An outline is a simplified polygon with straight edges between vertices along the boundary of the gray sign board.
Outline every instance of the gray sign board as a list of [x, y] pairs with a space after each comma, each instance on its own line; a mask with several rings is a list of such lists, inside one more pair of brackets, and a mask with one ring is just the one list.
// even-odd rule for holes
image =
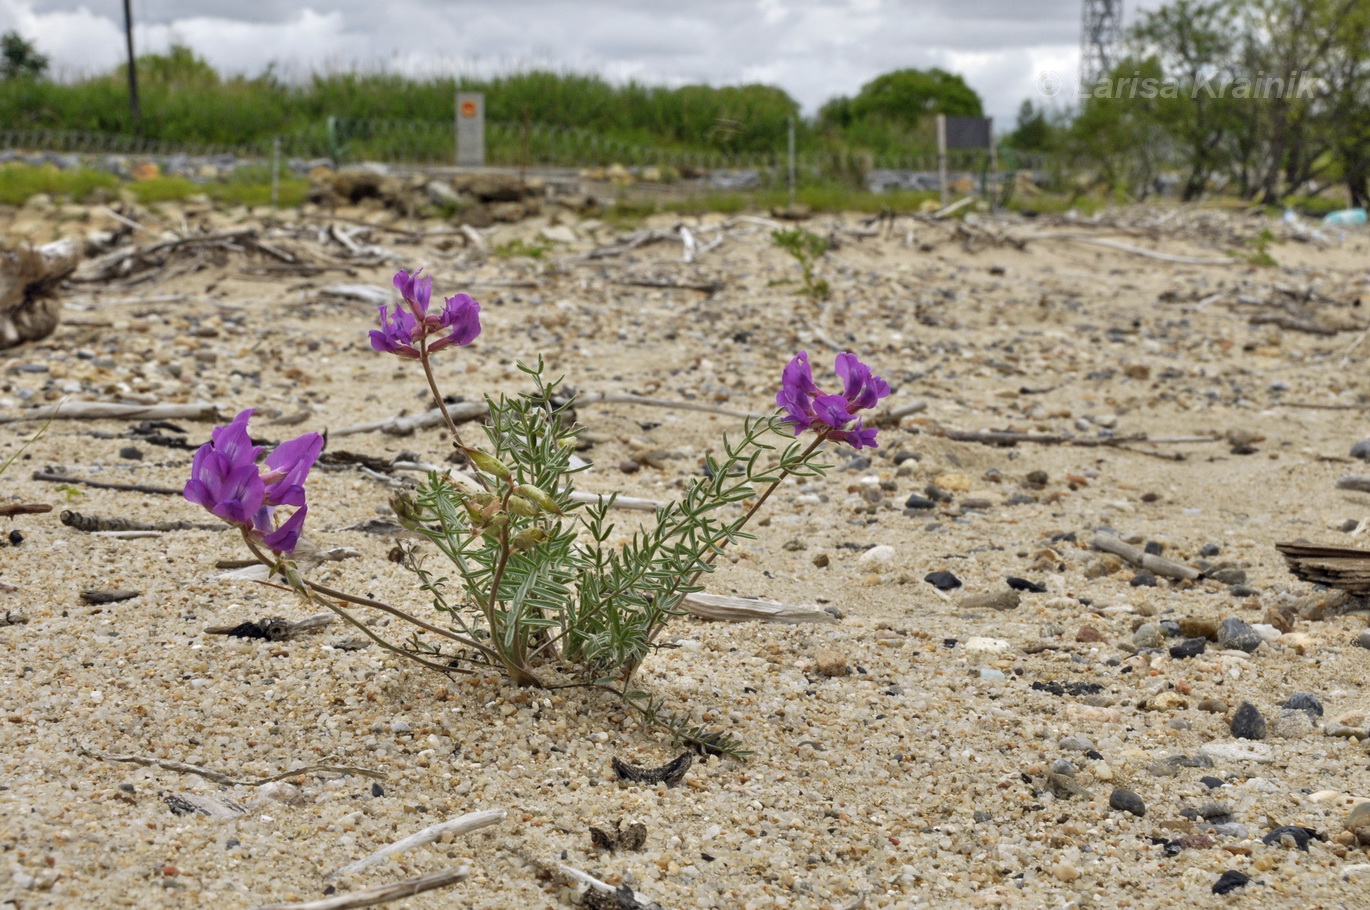
[[992, 145], [992, 119], [980, 117], [948, 116], [945, 120], [946, 149], [989, 149]]
[[456, 99], [456, 164], [460, 167], [485, 167], [485, 110], [483, 93], [458, 93]]

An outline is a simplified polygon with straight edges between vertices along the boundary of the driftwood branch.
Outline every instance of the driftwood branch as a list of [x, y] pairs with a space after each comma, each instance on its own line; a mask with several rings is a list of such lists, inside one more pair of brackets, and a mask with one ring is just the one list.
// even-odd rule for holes
[[357, 873], [368, 869], [389, 857], [433, 842], [445, 834], [460, 835], [495, 824], [504, 819], [507, 813], [501, 808], [470, 813], [430, 826], [386, 846], [325, 876], [326, 880]]
[[622, 279], [613, 281], [613, 285], [635, 287], [643, 287], [657, 289], [673, 289], [690, 290], [712, 295], [725, 288], [724, 282], [719, 281], [699, 282], [677, 281], [661, 279], [653, 279], [639, 278], [637, 279]]
[[[442, 413], [439, 409], [433, 409], [415, 415], [390, 417], [383, 420], [359, 423], [329, 431], [330, 438], [380, 431], [392, 435], [409, 435], [418, 430], [430, 428], [442, 424], [444, 420]], [[459, 423], [483, 418], [489, 413], [485, 401], [462, 401], [448, 406], [448, 410], [453, 420]]]
[[612, 896], [618, 907], [627, 910], [663, 910], [660, 904], [650, 900], [626, 885], [617, 888], [585, 872], [563, 864], [553, 867], [566, 878], [584, 885], [604, 895]]
[[1026, 235], [1021, 238], [1025, 241], [1050, 240], [1061, 240], [1105, 247], [1127, 253], [1172, 263], [1194, 265], [1229, 266], [1237, 264], [1238, 260], [1227, 258], [1196, 257], [1175, 255], [1147, 249], [1119, 241], [1101, 237], [1064, 232], [1053, 232]]
[[461, 866], [399, 882], [371, 887], [363, 890], [300, 903], [282, 903], [258, 906], [255, 910], [350, 910], [383, 904], [449, 885], [467, 878], [471, 872], [469, 867]]
[[1338, 478], [1335, 485], [1337, 489], [1351, 490], [1353, 491], [1370, 493], [1370, 477], [1359, 475], [1344, 475]]
[[1199, 570], [1160, 556], [1147, 553], [1143, 550], [1130, 545], [1113, 535], [1098, 531], [1091, 541], [1093, 548], [1117, 555], [1133, 565], [1144, 569], [1156, 575], [1181, 580], [1193, 580], [1199, 578], [1201, 574]]
[[34, 481], [84, 485], [100, 489], [106, 489], [162, 495], [181, 495], [183, 491], [179, 488], [165, 487], [153, 485], [130, 484], [102, 481], [46, 471], [38, 471], [31, 476]]
[[165, 522], [145, 522], [119, 517], [106, 517], [85, 515], [71, 510], [65, 510], [60, 513], [59, 520], [63, 525], [74, 529], [91, 533], [106, 532], [153, 532], [201, 530], [218, 531], [234, 527], [224, 522], [202, 523], [181, 520]]
[[19, 503], [17, 504], [8, 504], [0, 505], [0, 516], [7, 517], [23, 514], [42, 514], [52, 511], [52, 506], [47, 504], [31, 504]]
[[387, 779], [387, 773], [360, 768], [326, 765], [312, 765], [264, 778], [237, 778], [199, 766], [177, 761], [133, 754], [120, 754], [95, 751], [76, 742], [76, 754], [102, 761], [129, 763], [147, 767], [156, 767], [173, 772], [194, 774], [215, 783], [232, 786], [258, 787], [266, 784], [314, 773], [329, 773], [352, 774], [375, 779]]
[[56, 406], [36, 409], [15, 415], [0, 416], [0, 423], [35, 420], [68, 419], [172, 420], [179, 419], [214, 421], [218, 419], [218, 406], [212, 403], [136, 405], [106, 402], [67, 402]]
[[838, 621], [836, 617], [816, 605], [795, 605], [772, 601], [702, 593], [687, 594], [681, 603], [682, 608], [697, 617], [710, 620], [736, 622], [758, 621], [789, 624], [812, 623], [834, 623]]
[[1022, 443], [1066, 445], [1081, 447], [1115, 447], [1138, 443], [1163, 444], [1194, 444], [1215, 442], [1218, 438], [1210, 436], [1189, 436], [1151, 437], [1145, 434], [1111, 437], [1079, 437], [1066, 434], [1038, 434], [1003, 431], [965, 431], [939, 427], [935, 432], [945, 438], [956, 441], [973, 442], [989, 445], [1009, 447]]
[[700, 402], [660, 399], [627, 393], [589, 393], [576, 397], [574, 403], [577, 407], [601, 403], [606, 404], [617, 403], [642, 405], [670, 409], [698, 411], [740, 418], [755, 418], [767, 416], [765, 414], [735, 410]]

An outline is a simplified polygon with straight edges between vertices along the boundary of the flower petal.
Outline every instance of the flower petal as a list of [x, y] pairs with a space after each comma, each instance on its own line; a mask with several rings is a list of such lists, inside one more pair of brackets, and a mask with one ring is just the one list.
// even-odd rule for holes
[[302, 506], [294, 512], [292, 516], [275, 531], [265, 535], [264, 542], [269, 548], [278, 553], [291, 553], [297, 546], [303, 527], [308, 510], [307, 506]]

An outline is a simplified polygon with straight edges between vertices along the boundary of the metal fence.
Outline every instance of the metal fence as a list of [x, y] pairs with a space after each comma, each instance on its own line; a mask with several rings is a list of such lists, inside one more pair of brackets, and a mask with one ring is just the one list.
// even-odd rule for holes
[[[784, 173], [788, 163], [785, 152], [739, 152], [716, 149], [673, 148], [634, 144], [590, 131], [536, 123], [491, 122], [486, 124], [487, 162], [494, 166], [597, 168], [618, 165], [637, 170], [654, 167], [683, 176], [732, 171], [754, 172], [768, 178]], [[279, 138], [278, 154], [299, 169], [324, 160], [334, 163], [370, 161], [396, 164], [451, 165], [455, 157], [455, 135], [453, 122], [340, 118], [330, 118]], [[274, 139], [238, 144], [181, 143], [121, 134], [57, 130], [7, 130], [0, 130], [0, 149], [91, 155], [140, 156], [217, 160], [226, 168], [243, 159], [262, 161], [272, 157]], [[936, 154], [878, 155], [844, 152], [803, 152], [796, 155], [795, 167], [801, 182], [818, 179], [868, 183], [867, 174], [936, 172]], [[984, 173], [989, 165], [985, 150], [953, 150], [949, 155], [949, 169], [965, 173]], [[1001, 155], [1000, 170], [1048, 170], [1051, 164], [1042, 156], [1021, 155], [1005, 158]]]

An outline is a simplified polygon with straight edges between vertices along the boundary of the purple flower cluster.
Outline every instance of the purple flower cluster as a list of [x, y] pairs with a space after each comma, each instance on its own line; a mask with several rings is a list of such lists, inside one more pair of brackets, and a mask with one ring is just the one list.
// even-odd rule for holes
[[[260, 472], [256, 462], [263, 448], [252, 445], [247, 426], [254, 409], [247, 409], [240, 412], [229, 425], [213, 429], [210, 441], [198, 449], [193, 458], [191, 476], [184, 489], [185, 499], [203, 507], [223, 520], [252, 534], [277, 553], [292, 553], [298, 542], [307, 512], [304, 484], [310, 470], [322, 451], [324, 440], [318, 433], [309, 433], [281, 444], [268, 455], [265, 461], [266, 472]], [[278, 529], [273, 526], [273, 513], [277, 506], [293, 506], [296, 510]]]
[[843, 383], [843, 394], [826, 394], [815, 384], [806, 352], [800, 351], [784, 368], [781, 388], [776, 397], [776, 404], [787, 412], [783, 422], [793, 425], [796, 436], [811, 427], [823, 438], [837, 442], [848, 442], [856, 449], [876, 446], [877, 428], [865, 428], [856, 412], [873, 408], [890, 393], [890, 386], [852, 353], [841, 353], [836, 357], [835, 370]]
[[459, 294], [445, 299], [441, 312], [429, 312], [432, 283], [430, 276], [419, 277], [421, 269], [411, 274], [401, 269], [392, 279], [403, 300], [388, 307], [384, 304], [379, 307], [380, 329], [370, 331], [370, 343], [377, 352], [393, 353], [408, 359], [420, 359], [420, 342], [449, 328], [451, 333], [427, 343], [427, 351], [434, 352], [452, 345], [467, 346], [480, 334], [479, 304], [467, 294]]

